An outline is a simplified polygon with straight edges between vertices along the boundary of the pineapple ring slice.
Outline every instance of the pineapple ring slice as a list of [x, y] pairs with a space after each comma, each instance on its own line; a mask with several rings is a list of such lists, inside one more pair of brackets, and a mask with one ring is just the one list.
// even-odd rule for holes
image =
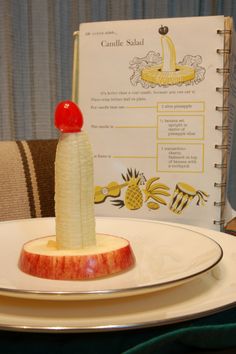
[[141, 78], [145, 81], [156, 84], [165, 85], [172, 85], [183, 82], [193, 80], [195, 77], [195, 71], [192, 67], [176, 65], [176, 71], [161, 71], [162, 67], [161, 65], [153, 65], [155, 66], [148, 67], [143, 69], [141, 73]]

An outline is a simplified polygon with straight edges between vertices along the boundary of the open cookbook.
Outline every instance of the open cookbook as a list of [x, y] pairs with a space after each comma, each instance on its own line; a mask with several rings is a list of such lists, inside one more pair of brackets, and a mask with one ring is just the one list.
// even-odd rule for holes
[[234, 95], [236, 91], [230, 75], [230, 66], [234, 69], [235, 49], [231, 47], [233, 28], [232, 19], [221, 16], [97, 22], [81, 24], [79, 30], [74, 36], [73, 100], [78, 103], [85, 117], [85, 128], [88, 132], [94, 153], [95, 184], [94, 201], [96, 205], [96, 214], [100, 216], [132, 217], [196, 225], [217, 230], [221, 229], [231, 217], [227, 209], [227, 198], [226, 194], [228, 165], [232, 135], [233, 113], [236, 107]]

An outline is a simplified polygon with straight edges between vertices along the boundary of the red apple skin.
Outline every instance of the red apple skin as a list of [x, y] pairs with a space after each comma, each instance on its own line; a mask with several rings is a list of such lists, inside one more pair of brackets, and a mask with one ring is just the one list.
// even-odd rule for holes
[[33, 276], [55, 280], [84, 280], [100, 278], [127, 270], [135, 265], [135, 258], [129, 243], [126, 246], [116, 250], [104, 253], [91, 255], [69, 256], [71, 255], [61, 256], [52, 256], [35, 254], [25, 251], [23, 247], [19, 261], [19, 268], [24, 272]]

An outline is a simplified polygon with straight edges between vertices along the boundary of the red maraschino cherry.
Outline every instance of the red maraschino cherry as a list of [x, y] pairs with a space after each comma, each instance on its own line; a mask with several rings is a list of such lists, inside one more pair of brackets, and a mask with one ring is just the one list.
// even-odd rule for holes
[[83, 116], [80, 110], [76, 104], [73, 102], [68, 100], [62, 102], [57, 105], [55, 112], [55, 125], [61, 132], [66, 133], [71, 133], [80, 132], [83, 125]]

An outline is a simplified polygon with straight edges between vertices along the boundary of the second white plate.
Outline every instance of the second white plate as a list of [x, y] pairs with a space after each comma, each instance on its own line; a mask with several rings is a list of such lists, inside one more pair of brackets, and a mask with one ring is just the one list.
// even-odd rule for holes
[[175, 286], [192, 279], [215, 266], [221, 259], [223, 254], [222, 249], [217, 242], [200, 233], [174, 225], [133, 219], [105, 218], [96, 219], [97, 232], [122, 236], [128, 239], [131, 243], [136, 259], [136, 264], [134, 268], [124, 273], [98, 280], [82, 281], [59, 281], [43, 279], [30, 276], [20, 271], [17, 265], [23, 243], [38, 237], [54, 234], [55, 226], [53, 217], [43, 219], [34, 219], [0, 223], [0, 294], [15, 297], [48, 300], [90, 300], [138, 295], [164, 289]]

